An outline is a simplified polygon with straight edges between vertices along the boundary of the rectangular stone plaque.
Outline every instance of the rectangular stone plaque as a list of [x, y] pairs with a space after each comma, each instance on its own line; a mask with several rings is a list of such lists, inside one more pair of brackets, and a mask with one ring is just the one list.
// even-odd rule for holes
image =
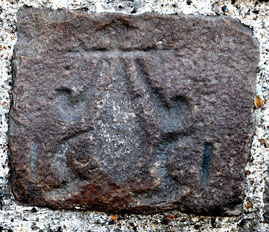
[[255, 92], [256, 67], [259, 55], [258, 46], [250, 30], [235, 20], [228, 17], [215, 17], [147, 14], [132, 16], [112, 13], [94, 14], [75, 13], [62, 10], [57, 11], [27, 8], [19, 10], [17, 26], [18, 36], [13, 62], [14, 74], [13, 104], [10, 113], [10, 128], [9, 133], [13, 193], [19, 202], [31, 205], [46, 206], [58, 209], [69, 209], [77, 207], [103, 211], [145, 213], [151, 213], [171, 209], [178, 209], [185, 212], [207, 215], [235, 215], [240, 213], [244, 190], [244, 167], [248, 158], [250, 143], [254, 130], [253, 100]]

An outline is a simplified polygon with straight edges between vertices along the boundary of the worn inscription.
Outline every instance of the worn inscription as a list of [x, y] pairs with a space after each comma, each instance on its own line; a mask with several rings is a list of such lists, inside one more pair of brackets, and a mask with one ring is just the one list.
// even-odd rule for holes
[[28, 8], [19, 10], [17, 27], [18, 37], [13, 61], [14, 75], [13, 103], [10, 113], [10, 152], [13, 171], [12, 175], [13, 193], [18, 201], [26, 204], [65, 209], [78, 207], [104, 211], [150, 213], [170, 209], [178, 209], [182, 211], [208, 215], [235, 215], [240, 213], [243, 195], [244, 169], [254, 128], [253, 99], [255, 92], [255, 72], [258, 59], [258, 47], [250, 30], [237, 21], [227, 17], [180, 16], [164, 16], [153, 14], [130, 16], [118, 14], [88, 14], [70, 12], [62, 10], [56, 11]]

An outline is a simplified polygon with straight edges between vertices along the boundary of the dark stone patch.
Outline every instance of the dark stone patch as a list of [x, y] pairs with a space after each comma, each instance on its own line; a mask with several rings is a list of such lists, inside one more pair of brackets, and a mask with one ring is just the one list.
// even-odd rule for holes
[[[269, 168], [266, 173], [265, 184], [265, 189], [263, 197], [264, 195], [264, 216], [263, 214], [266, 223], [269, 223]], [[267, 166], [269, 167], [268, 163]]]
[[208, 143], [205, 143], [203, 151], [202, 163], [201, 174], [201, 185], [206, 185], [207, 183], [208, 173], [208, 169], [209, 165], [210, 157], [212, 154], [212, 144]]
[[17, 26], [18, 36], [13, 63], [14, 84], [13, 95], [14, 99], [10, 114], [10, 128], [9, 133], [12, 168], [13, 193], [18, 201], [30, 205], [51, 207], [57, 209], [69, 209], [77, 207], [103, 211], [145, 213], [151, 213], [171, 209], [206, 215], [236, 215], [241, 212], [244, 186], [244, 169], [254, 128], [253, 100], [255, 93], [255, 77], [259, 53], [257, 44], [250, 30], [235, 20], [228, 17], [181, 16], [149, 14], [130, 16], [119, 14], [90, 14], [69, 12], [64, 10], [54, 11], [43, 9], [24, 8], [19, 10]]

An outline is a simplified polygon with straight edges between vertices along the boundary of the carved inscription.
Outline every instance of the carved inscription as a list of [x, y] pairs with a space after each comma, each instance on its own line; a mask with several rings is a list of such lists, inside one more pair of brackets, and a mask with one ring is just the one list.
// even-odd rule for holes
[[213, 215], [235, 215], [240, 213], [243, 194], [244, 170], [254, 126], [252, 101], [255, 91], [255, 70], [258, 60], [257, 45], [250, 31], [236, 21], [225, 17], [163, 16], [151, 14], [136, 16], [126, 16], [118, 14], [86, 14], [36, 9], [21, 9], [18, 14], [18, 38], [14, 60], [14, 100], [10, 115], [10, 152], [13, 171], [13, 193], [18, 201], [29, 204], [64, 209], [78, 207], [104, 211], [150, 213], [170, 209], [179, 209], [185, 212]]

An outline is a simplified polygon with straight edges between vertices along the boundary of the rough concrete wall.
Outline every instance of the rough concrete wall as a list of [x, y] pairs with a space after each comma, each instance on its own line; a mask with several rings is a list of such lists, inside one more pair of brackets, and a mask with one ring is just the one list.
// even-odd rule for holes
[[[94, 1], [86, 0], [0, 0], [0, 67], [1, 72], [0, 87], [0, 113], [1, 117], [0, 130], [0, 231], [269, 231], [269, 227], [263, 215], [265, 206], [264, 197], [265, 178], [267, 177], [267, 168], [269, 160], [268, 150], [269, 146], [268, 137], [269, 120], [268, 93], [269, 69], [268, 61], [269, 55], [269, 6], [267, 1], [237, 0], [226, 1], [194, 0], [179, 1], [175, 0], [127, 0], [123, 1], [115, 0], [98, 0]], [[16, 40], [16, 11], [23, 5], [38, 7], [46, 7], [54, 9], [66, 8], [78, 11], [84, 11], [90, 14], [92, 11], [99, 12], [120, 12], [130, 14], [139, 14], [145, 12], [158, 12], [164, 14], [181, 14], [226, 15], [239, 19], [244, 24], [252, 28], [254, 33], [260, 44], [260, 62], [257, 72], [257, 95], [261, 97], [265, 103], [261, 108], [256, 109], [256, 130], [252, 145], [249, 161], [246, 167], [246, 175], [244, 209], [243, 215], [236, 217], [205, 217], [183, 214], [177, 211], [172, 211], [151, 215], [110, 215], [103, 213], [83, 211], [54, 211], [46, 208], [28, 207], [17, 204], [14, 200], [9, 182], [10, 174], [7, 137], [8, 123], [8, 115], [11, 97], [12, 83], [11, 61]]]

